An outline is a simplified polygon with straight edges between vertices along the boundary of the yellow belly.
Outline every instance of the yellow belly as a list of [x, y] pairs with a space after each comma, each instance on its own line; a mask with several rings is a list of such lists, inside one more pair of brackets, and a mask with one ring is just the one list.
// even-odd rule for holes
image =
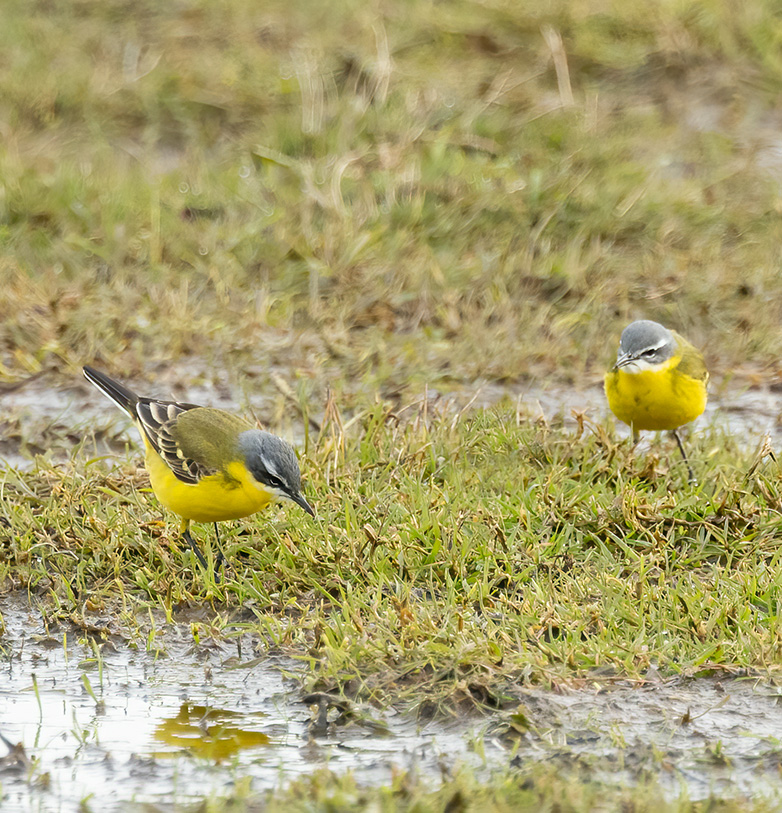
[[235, 519], [250, 515], [263, 508], [269, 503], [271, 496], [239, 463], [231, 463], [227, 468], [227, 475], [220, 473], [201, 479], [197, 484], [188, 484], [178, 479], [157, 452], [145, 440], [146, 450], [145, 461], [153, 491], [160, 502], [167, 508], [184, 519], [199, 522], [211, 522]]
[[707, 400], [707, 391], [705, 382], [678, 372], [674, 366], [659, 370], [650, 370], [634, 373], [621, 369], [608, 372], [605, 377], [605, 390], [610, 408], [617, 418], [631, 427], [633, 431], [646, 430], [672, 430], [692, 421], [704, 411]]

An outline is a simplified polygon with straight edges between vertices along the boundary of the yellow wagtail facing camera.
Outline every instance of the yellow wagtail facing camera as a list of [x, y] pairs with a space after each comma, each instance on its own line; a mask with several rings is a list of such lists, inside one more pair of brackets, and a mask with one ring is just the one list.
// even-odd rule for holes
[[605, 375], [605, 390], [610, 409], [618, 419], [630, 426], [636, 440], [640, 430], [668, 430], [672, 431], [688, 469], [690, 481], [695, 479], [677, 429], [697, 418], [704, 411], [707, 400], [707, 385], [709, 376], [702, 353], [676, 332], [650, 320], [639, 320], [631, 324], [622, 332], [616, 364]]
[[[139, 431], [146, 449], [145, 462], [153, 492], [162, 504], [181, 518], [181, 532], [202, 565], [206, 567], [206, 560], [189, 531], [190, 522], [214, 522], [241, 518], [257, 512], [275, 498], [290, 499], [314, 517], [314, 511], [301, 493], [300, 469], [293, 448], [279, 437], [252, 427], [247, 421], [222, 410], [183, 403], [141, 397], [97, 370], [85, 365], [84, 376], [116, 404], [130, 415]], [[216, 570], [225, 557], [218, 551]]]

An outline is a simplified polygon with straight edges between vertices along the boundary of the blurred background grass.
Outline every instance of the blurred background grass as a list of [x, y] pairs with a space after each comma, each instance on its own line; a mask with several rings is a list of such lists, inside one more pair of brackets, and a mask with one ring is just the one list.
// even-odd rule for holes
[[65, 378], [87, 360], [132, 377], [194, 357], [206, 368], [280, 370], [293, 379], [344, 380], [395, 392], [431, 381], [442, 387], [476, 380], [594, 383], [613, 354], [621, 327], [640, 316], [662, 320], [702, 346], [715, 375], [731, 372], [752, 381], [778, 378], [782, 351], [781, 313], [782, 31], [777, 2], [548, 2], [343, 2], [191, 0], [169, 4], [96, 0], [7, 0], [0, 40], [0, 378], [10, 382], [40, 370]]

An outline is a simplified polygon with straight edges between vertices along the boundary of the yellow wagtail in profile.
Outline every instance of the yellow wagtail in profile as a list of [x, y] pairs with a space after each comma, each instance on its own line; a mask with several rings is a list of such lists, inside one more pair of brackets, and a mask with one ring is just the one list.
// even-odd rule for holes
[[619, 420], [629, 425], [636, 441], [640, 430], [668, 430], [672, 431], [688, 469], [690, 482], [695, 479], [677, 429], [700, 416], [706, 407], [708, 374], [702, 353], [680, 335], [653, 321], [639, 320], [626, 327], [621, 336], [616, 364], [605, 375], [605, 390], [610, 409]]
[[[215, 522], [229, 520], [248, 516], [262, 509], [275, 497], [293, 501], [314, 517], [315, 512], [301, 493], [301, 479], [299, 465], [293, 448], [281, 438], [253, 427], [245, 420], [222, 410], [183, 403], [141, 397], [99, 371], [85, 365], [84, 376], [116, 404], [130, 415], [139, 431], [146, 449], [145, 462], [153, 492], [162, 504], [181, 518], [181, 532], [201, 564], [206, 568], [206, 560], [189, 531], [190, 522]], [[218, 548], [217, 569], [225, 558]]]

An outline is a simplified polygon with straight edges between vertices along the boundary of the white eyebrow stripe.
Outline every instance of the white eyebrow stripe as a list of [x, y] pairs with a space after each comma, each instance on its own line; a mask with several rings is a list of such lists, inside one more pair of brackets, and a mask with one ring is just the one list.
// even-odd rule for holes
[[261, 455], [261, 460], [264, 466], [268, 473], [280, 479], [281, 479], [279, 472], [272, 459], [264, 455]]
[[[668, 344], [667, 340], [663, 340], [655, 345], [648, 345], [643, 347], [636, 351], [633, 351], [633, 355], [639, 356], [644, 353], [651, 351], [657, 351], [663, 348]], [[626, 351], [627, 354], [632, 351]]]

